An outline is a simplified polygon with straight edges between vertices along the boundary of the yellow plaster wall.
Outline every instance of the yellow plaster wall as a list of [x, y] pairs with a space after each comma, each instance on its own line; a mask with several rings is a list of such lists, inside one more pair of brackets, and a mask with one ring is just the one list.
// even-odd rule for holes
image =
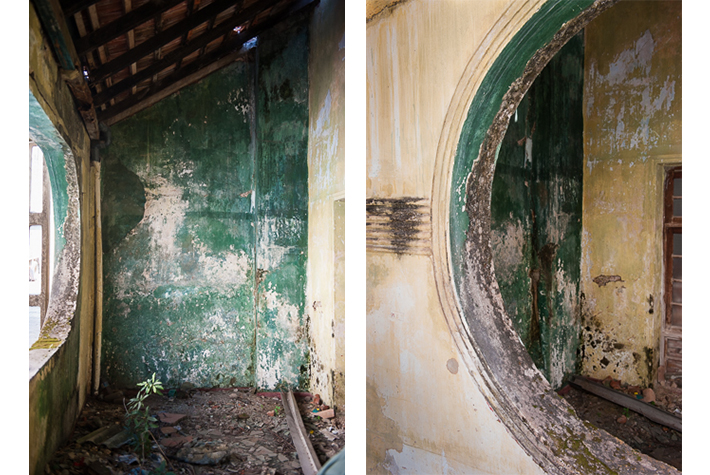
[[[432, 256], [377, 252], [371, 249], [367, 254], [367, 473], [401, 473], [534, 474], [543, 472], [508, 433], [486, 401], [462, 359], [445, 318], [435, 282]], [[464, 115], [468, 105], [460, 103], [456, 95], [482, 78], [489, 66], [487, 50], [505, 43], [543, 2], [489, 0], [468, 2], [411, 0], [391, 3], [384, 10], [380, 2], [368, 2], [368, 11], [378, 11], [367, 23], [367, 198], [433, 197], [437, 152], [449, 127], [453, 108]]]
[[344, 403], [344, 341], [343, 296], [336, 292], [335, 285], [336, 276], [342, 279], [342, 274], [336, 275], [334, 257], [338, 249], [335, 242], [335, 202], [344, 198], [345, 102], [345, 53], [344, 0], [321, 1], [314, 11], [311, 26], [309, 78], [310, 83], [309, 106], [310, 115], [308, 160], [309, 176], [309, 219], [307, 309], [310, 316], [311, 358], [311, 392], [320, 394], [326, 404], [342, 407]]
[[[583, 373], [596, 378], [614, 377], [630, 384], [647, 385], [657, 367], [662, 314], [662, 220], [663, 170], [665, 166], [681, 163], [681, 115], [681, 1], [648, 1], [644, 2], [621, 2], [587, 26], [585, 36], [584, 179], [581, 290], [584, 294]], [[601, 285], [592, 281], [599, 276], [617, 276], [620, 280]]]
[[[29, 27], [29, 88], [72, 151], [75, 159], [80, 197], [81, 243], [80, 258], [79, 293], [70, 333], [64, 343], [29, 381], [29, 461], [30, 473], [43, 473], [46, 462], [56, 449], [69, 435], [90, 390], [92, 365], [92, 351], [95, 297], [94, 248], [95, 236], [94, 215], [94, 190], [90, 162], [90, 141], [82, 122], [75, 108], [72, 96], [60, 76], [60, 72], [52, 54], [51, 47], [43, 33], [34, 7], [30, 2]], [[48, 350], [32, 350], [39, 353]], [[76, 375], [75, 379], [68, 375]]]

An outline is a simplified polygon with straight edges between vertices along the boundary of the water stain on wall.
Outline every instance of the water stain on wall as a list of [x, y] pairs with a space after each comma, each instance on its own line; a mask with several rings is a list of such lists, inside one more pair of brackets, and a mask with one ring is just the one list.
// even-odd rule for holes
[[104, 154], [105, 207], [104, 212], [104, 376], [115, 385], [131, 386], [155, 372], [167, 386], [188, 382], [204, 387], [218, 386], [307, 387], [307, 345], [303, 334], [307, 232], [307, 83], [308, 38], [303, 15], [278, 35], [263, 38], [252, 55], [260, 55], [259, 61], [239, 61], [113, 127], [111, 145]]

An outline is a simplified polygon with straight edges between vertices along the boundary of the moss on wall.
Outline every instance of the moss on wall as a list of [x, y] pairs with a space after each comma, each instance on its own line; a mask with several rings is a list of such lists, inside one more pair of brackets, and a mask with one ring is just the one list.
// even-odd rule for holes
[[132, 386], [154, 372], [169, 386], [188, 381], [198, 386], [307, 386], [304, 308], [308, 194], [306, 161], [308, 106], [307, 62], [308, 58], [307, 28], [302, 20], [290, 29], [263, 37], [252, 53], [258, 60], [235, 63], [113, 127], [111, 144], [103, 154], [104, 319], [103, 374], [112, 384]]
[[102, 217], [104, 264], [103, 376], [115, 385], [132, 386], [154, 372], [169, 386], [187, 381], [200, 386], [250, 385], [253, 381], [253, 213], [250, 192], [253, 188], [252, 111], [252, 64], [240, 61], [164, 100], [149, 109], [112, 127], [112, 143], [103, 154], [102, 178], [103, 188]]
[[308, 30], [305, 16], [300, 15], [301, 20], [279, 34], [275, 32], [262, 40], [258, 49], [257, 94], [256, 229], [257, 302], [256, 349], [257, 384], [262, 387], [273, 388], [280, 386], [307, 388], [309, 383], [307, 341], [308, 337], [305, 309], [306, 277], [306, 265], [308, 254], [308, 182], [307, 150], [308, 144]]
[[492, 191], [491, 214], [491, 235], [497, 279], [508, 313], [533, 360], [554, 387], [559, 387], [566, 376], [574, 372], [580, 327], [579, 298], [583, 147], [582, 134], [583, 59], [584, 51], [583, 34], [578, 34], [567, 43], [538, 76], [511, 120], [499, 151]]

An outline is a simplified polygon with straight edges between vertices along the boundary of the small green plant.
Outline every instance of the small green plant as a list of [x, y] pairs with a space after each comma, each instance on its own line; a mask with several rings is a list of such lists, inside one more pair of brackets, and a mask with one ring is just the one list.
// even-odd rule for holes
[[277, 416], [278, 416], [280, 410], [281, 410], [280, 406], [275, 406], [274, 411], [274, 415]]
[[130, 399], [127, 405], [125, 418], [127, 429], [133, 434], [133, 443], [136, 449], [140, 449], [141, 459], [145, 458], [146, 449], [150, 450], [152, 437], [151, 430], [158, 427], [157, 419], [150, 415], [150, 408], [144, 405], [145, 399], [152, 394], [157, 394], [162, 395], [161, 391], [163, 388], [162, 383], [156, 379], [156, 375], [154, 372], [152, 378], [137, 384], [141, 388], [135, 398]]
[[623, 409], [623, 415], [627, 417], [627, 418], [630, 417], [630, 413], [629, 408], [625, 407]]

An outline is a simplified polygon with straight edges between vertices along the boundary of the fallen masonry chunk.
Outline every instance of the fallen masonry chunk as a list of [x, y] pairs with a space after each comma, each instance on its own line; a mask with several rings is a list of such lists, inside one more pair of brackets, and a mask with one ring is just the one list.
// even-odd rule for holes
[[187, 443], [193, 440], [193, 436], [173, 436], [171, 437], [163, 438], [159, 443], [165, 447], [177, 447], [185, 443]]
[[223, 443], [211, 442], [201, 442], [188, 442], [177, 452], [175, 457], [180, 460], [189, 463], [201, 465], [216, 465], [220, 463], [229, 456], [229, 451], [227, 446]]
[[652, 388], [647, 388], [643, 390], [643, 397], [642, 401], [647, 403], [654, 402], [655, 400], [655, 394]]
[[187, 415], [183, 414], [179, 414], [160, 412], [158, 416], [161, 422], [168, 424], [174, 424], [183, 419]]
[[328, 419], [335, 417], [334, 409], [330, 408], [332, 409], [329, 409], [317, 412], [311, 413], [314, 416], [316, 416]]

